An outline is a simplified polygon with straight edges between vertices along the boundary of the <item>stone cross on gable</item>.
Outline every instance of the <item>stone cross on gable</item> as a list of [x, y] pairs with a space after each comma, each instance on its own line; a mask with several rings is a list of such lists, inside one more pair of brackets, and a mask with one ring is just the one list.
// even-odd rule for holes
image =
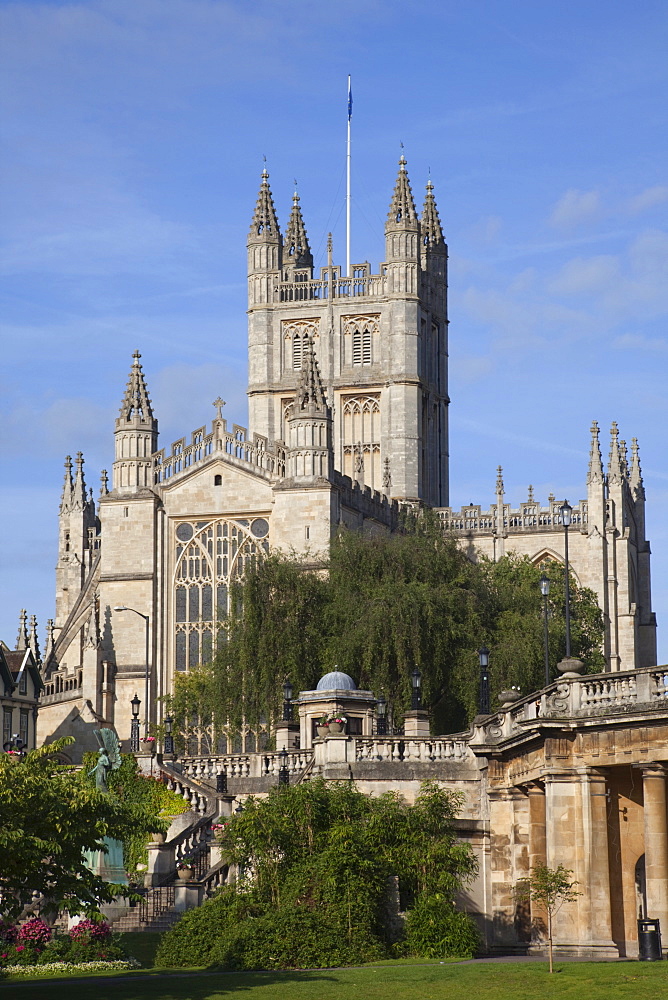
[[222, 399], [219, 395], [216, 400], [212, 403], [217, 409], [217, 419], [222, 421], [222, 408], [226, 405], [226, 401]]

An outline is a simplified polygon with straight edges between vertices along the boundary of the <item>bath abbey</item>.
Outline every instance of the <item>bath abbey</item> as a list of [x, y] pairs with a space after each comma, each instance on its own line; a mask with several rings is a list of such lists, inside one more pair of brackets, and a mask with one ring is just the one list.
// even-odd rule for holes
[[[605, 673], [581, 677], [576, 669], [530, 696], [509, 695], [497, 712], [477, 719], [468, 734], [435, 737], [421, 708], [407, 714], [404, 734], [390, 737], [378, 724], [376, 693], [356, 690], [355, 679], [337, 672], [326, 674], [315, 691], [294, 694], [299, 716], [276, 731], [276, 753], [245, 752], [156, 762], [164, 780], [187, 797], [193, 812], [192, 831], [151, 847], [147, 886], [160, 886], [179, 853], [208, 851], [202, 823], [276, 783], [279, 764], [292, 780], [353, 778], [363, 792], [395, 790], [412, 799], [424, 778], [436, 778], [464, 793], [458, 831], [475, 850], [480, 870], [465, 904], [478, 920], [488, 949], [527, 949], [541, 944], [529, 917], [518, 911], [511, 887], [534, 863], [565, 864], [587, 890], [559, 914], [561, 939], [572, 954], [633, 954], [637, 913], [661, 917], [668, 931], [668, 829], [665, 767], [668, 763], [668, 669], [656, 666], [656, 623], [651, 604], [650, 547], [645, 534], [645, 498], [637, 440], [627, 446], [614, 423], [602, 446], [597, 422], [580, 430], [590, 454], [567, 534], [562, 521], [563, 496], [534, 497], [532, 488], [517, 508], [506, 502], [501, 468], [486, 500], [455, 510], [449, 505], [447, 248], [431, 181], [418, 207], [402, 155], [385, 226], [385, 260], [375, 269], [364, 261], [343, 275], [329, 240], [326, 265], [317, 274], [297, 193], [284, 230], [280, 228], [267, 173], [263, 172], [248, 235], [248, 429], [226, 421], [222, 396], [203, 407], [200, 425], [169, 446], [159, 444], [159, 418], [150, 401], [151, 359], [135, 351], [110, 439], [111, 475], [103, 470], [97, 499], [85, 475], [83, 454], [67, 458], [60, 507], [54, 614], [41, 655], [34, 626], [23, 613], [16, 646], [42, 667], [34, 737], [38, 744], [74, 734], [78, 750], [94, 747], [92, 729], [110, 726], [127, 748], [137, 693], [148, 723], [163, 724], [163, 700], [177, 675], [211, 659], [219, 641], [219, 623], [228, 611], [230, 587], [250, 562], [271, 551], [293, 554], [315, 568], [323, 564], [332, 536], [343, 527], [378, 533], [397, 531], [403, 510], [429, 508], [473, 559], [519, 553], [537, 564], [563, 561], [568, 537], [570, 567], [579, 584], [594, 590], [603, 614]], [[228, 876], [223, 864], [207, 854], [183, 904], [193, 905]], [[315, 717], [330, 710], [347, 714], [349, 732], [315, 735]]]

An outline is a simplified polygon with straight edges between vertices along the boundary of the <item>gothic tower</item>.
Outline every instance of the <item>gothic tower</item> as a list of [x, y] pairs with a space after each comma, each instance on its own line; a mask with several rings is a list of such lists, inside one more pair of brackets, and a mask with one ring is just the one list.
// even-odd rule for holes
[[390, 481], [390, 496], [440, 506], [448, 504], [447, 288], [447, 250], [430, 181], [421, 217], [417, 214], [403, 155], [386, 224], [386, 260], [374, 275], [368, 262], [354, 265], [348, 277], [333, 262], [330, 240], [327, 264], [316, 277], [299, 199], [296, 193], [284, 239], [281, 234], [265, 169], [248, 238], [249, 312], [249, 408], [251, 428], [271, 440], [287, 441], [289, 415], [300, 375], [311, 346], [316, 356], [333, 419], [334, 462], [336, 469], [377, 491]]

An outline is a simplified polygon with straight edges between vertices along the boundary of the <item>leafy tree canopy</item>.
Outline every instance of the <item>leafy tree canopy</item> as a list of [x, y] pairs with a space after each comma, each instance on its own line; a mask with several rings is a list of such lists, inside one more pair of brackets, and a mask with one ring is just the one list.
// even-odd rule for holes
[[119, 888], [106, 882], [85, 866], [82, 852], [103, 849], [104, 836], [124, 840], [134, 834], [166, 829], [166, 825], [150, 804], [126, 801], [96, 788], [83, 770], [76, 772], [69, 766], [55, 763], [53, 757], [74, 740], [65, 738], [30, 752], [23, 759], [0, 753], [0, 884], [2, 913], [10, 918], [16, 918], [35, 893], [43, 895], [54, 907], [67, 909], [71, 912], [93, 911], [116, 894]]
[[350, 782], [334, 783], [317, 780], [287, 788], [273, 789], [267, 799], [249, 799], [243, 812], [234, 816], [222, 833], [222, 845], [229, 861], [240, 867], [239, 881], [198, 912], [188, 913], [162, 941], [160, 955], [177, 965], [214, 963], [239, 968], [323, 965], [361, 961], [386, 956], [402, 932], [392, 925], [387, 890], [396, 875], [405, 903], [430, 896], [449, 900], [447, 918], [439, 923], [442, 956], [447, 953], [448, 926], [458, 926], [460, 945], [469, 953], [476, 949], [476, 932], [465, 914], [457, 914], [452, 903], [453, 896], [477, 871], [471, 848], [455, 839], [452, 821], [462, 800], [434, 782], [425, 783], [413, 807], [392, 793], [374, 799], [361, 793]]
[[[416, 665], [422, 672], [423, 703], [431, 710], [435, 732], [453, 732], [465, 727], [477, 712], [479, 673], [477, 650], [483, 644], [490, 648], [492, 696], [514, 684], [527, 693], [544, 685], [543, 610], [539, 581], [543, 568], [550, 580], [549, 613], [549, 649], [551, 668], [565, 655], [564, 576], [562, 565], [535, 566], [525, 557], [512, 555], [495, 562], [483, 558], [476, 562], [427, 515], [397, 534], [373, 535], [344, 531], [333, 541], [327, 572], [308, 572], [303, 563], [274, 555], [250, 568], [235, 594], [234, 611], [226, 623], [227, 638], [213, 664], [177, 677], [172, 711], [181, 722], [197, 717], [201, 725], [214, 718], [239, 728], [243, 719], [253, 727], [278, 712], [283, 678], [288, 677], [296, 690], [312, 689], [321, 675], [336, 666], [353, 677], [360, 688], [384, 694], [396, 725], [410, 704], [410, 674]], [[571, 649], [592, 671], [602, 667], [603, 619], [593, 592], [578, 587], [571, 577]]]

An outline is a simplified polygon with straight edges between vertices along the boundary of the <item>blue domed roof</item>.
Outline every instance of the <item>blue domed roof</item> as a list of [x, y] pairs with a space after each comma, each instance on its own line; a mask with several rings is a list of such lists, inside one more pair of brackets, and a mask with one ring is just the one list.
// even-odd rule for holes
[[335, 670], [326, 674], [319, 680], [316, 690], [322, 691], [341, 690], [356, 690], [357, 686], [351, 677], [342, 671]]

